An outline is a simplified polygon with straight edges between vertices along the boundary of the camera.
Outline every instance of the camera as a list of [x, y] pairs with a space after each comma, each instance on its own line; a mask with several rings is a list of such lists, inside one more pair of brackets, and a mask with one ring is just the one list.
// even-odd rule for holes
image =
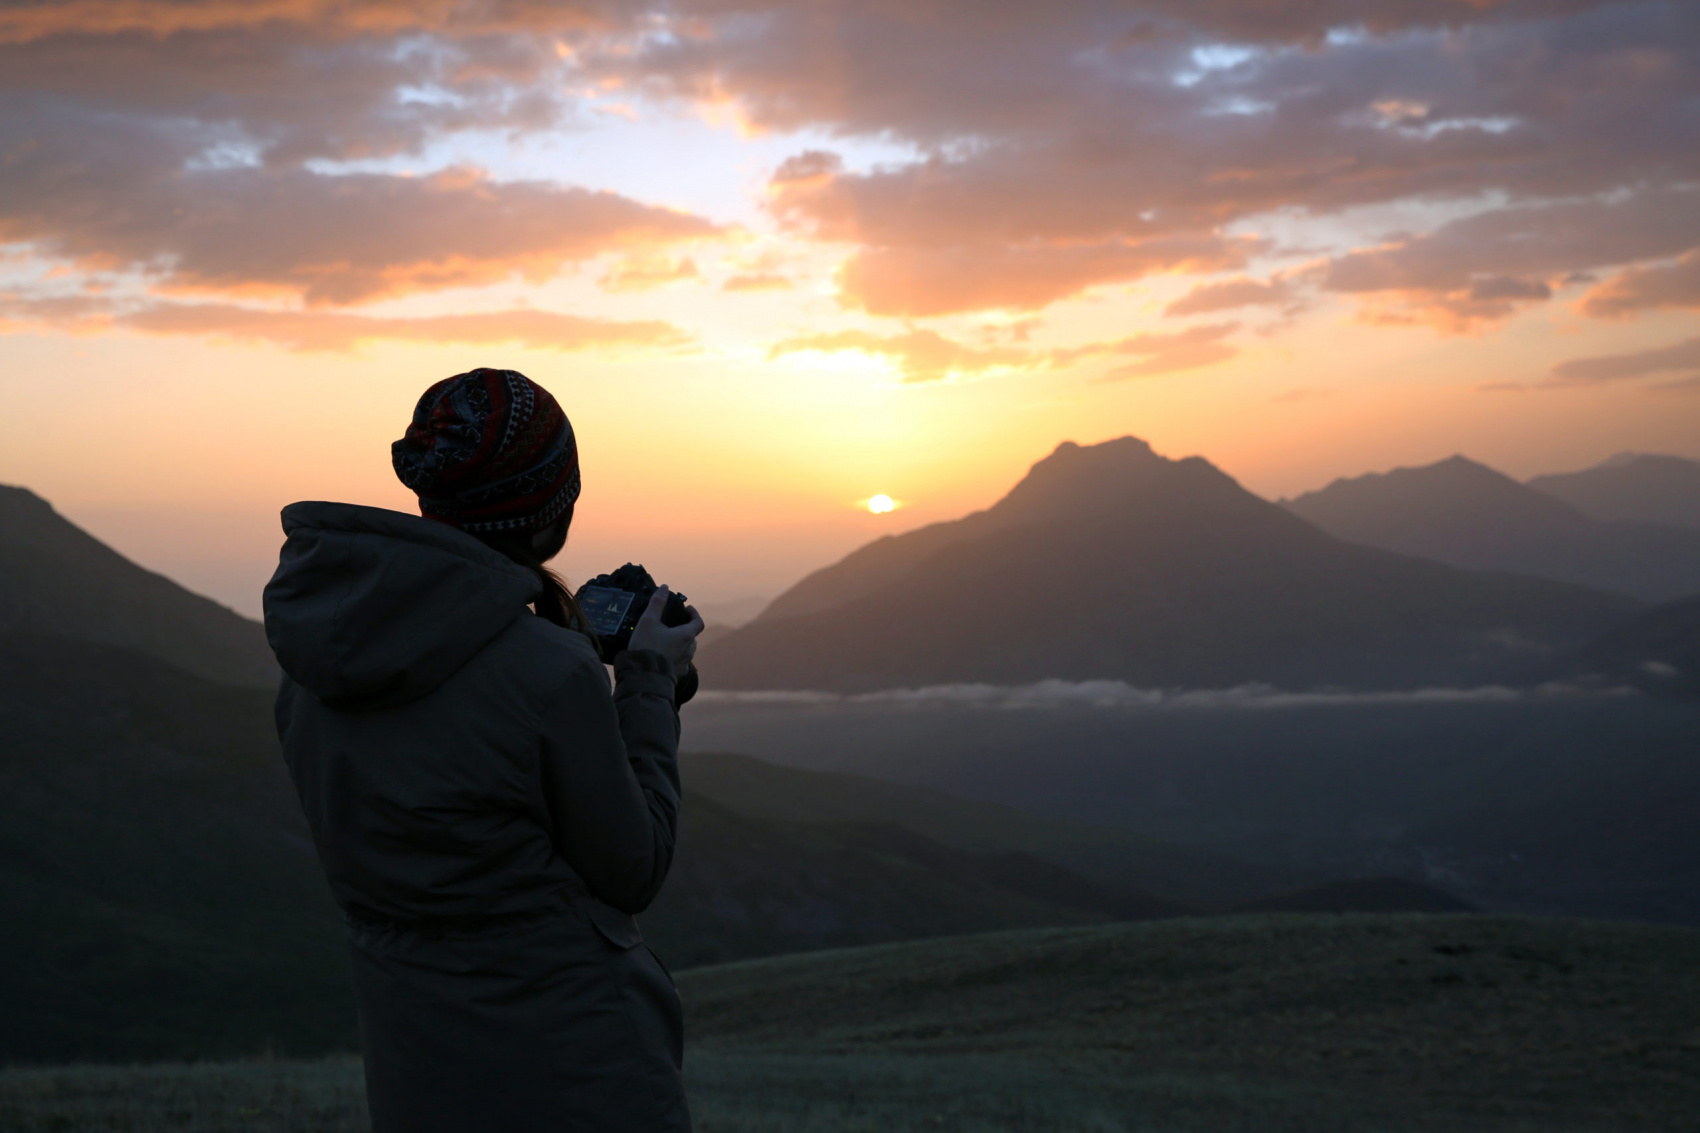
[[[642, 565], [627, 563], [614, 572], [597, 576], [584, 583], [575, 596], [578, 604], [591, 629], [598, 637], [605, 661], [609, 661], [628, 648], [632, 632], [658, 586]], [[662, 624], [669, 627], [684, 625], [690, 621], [686, 596], [672, 591], [662, 612]]]

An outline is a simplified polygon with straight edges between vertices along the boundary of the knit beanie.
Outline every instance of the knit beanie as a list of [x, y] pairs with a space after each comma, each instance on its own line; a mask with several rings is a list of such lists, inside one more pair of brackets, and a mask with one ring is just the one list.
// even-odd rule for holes
[[420, 397], [404, 436], [392, 444], [392, 462], [399, 479], [418, 496], [421, 515], [473, 533], [502, 531], [533, 532], [547, 528], [575, 502], [581, 487], [574, 431], [561, 408], [548, 392], [517, 371], [480, 368], [435, 383]]

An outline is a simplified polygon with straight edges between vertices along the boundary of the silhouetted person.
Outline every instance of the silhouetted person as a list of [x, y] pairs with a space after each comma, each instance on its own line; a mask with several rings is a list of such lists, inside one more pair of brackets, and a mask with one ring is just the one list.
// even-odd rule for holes
[[659, 619], [668, 591], [659, 590], [615, 664], [613, 687], [571, 595], [543, 565], [563, 547], [580, 484], [575, 438], [564, 413], [548, 393], [515, 371], [480, 369], [432, 385], [392, 454], [398, 476], [418, 494], [423, 517], [342, 503], [295, 503], [282, 512], [287, 541], [264, 598], [267, 635], [286, 674], [275, 709], [285, 754], [334, 895], [346, 913], [374, 1133], [690, 1129], [681, 1080], [682, 1024], [678, 994], [632, 919], [656, 897], [673, 858], [678, 801], [676, 680], [688, 670], [701, 620], [669, 629]]

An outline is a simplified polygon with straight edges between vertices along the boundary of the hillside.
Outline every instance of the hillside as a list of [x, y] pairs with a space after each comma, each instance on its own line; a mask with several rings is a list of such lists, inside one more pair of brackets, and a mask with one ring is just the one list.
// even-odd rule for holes
[[1700, 698], [1700, 595], [1655, 607], [1583, 647], [1574, 663], [1577, 671], [1584, 674], [1603, 674], [1609, 679], [1623, 681], [1655, 695]]
[[[1686, 1127], [1700, 1102], [1700, 1041], [1692, 1012], [1700, 997], [1700, 933], [1629, 926], [1500, 918], [1271, 916], [1003, 934], [753, 962], [685, 973], [680, 979], [695, 1060], [725, 1059], [723, 1073], [767, 1055], [772, 1091], [781, 1092], [780, 1067], [789, 1059], [804, 1080], [831, 1060], [840, 1105], [878, 1073], [894, 1083], [886, 1105], [927, 1104], [957, 1129], [1010, 1105], [1073, 1105], [1075, 1124], [1040, 1120], [1034, 1128], [1117, 1127], [1214, 1130], [1671, 1130]], [[792, 1096], [824, 1091], [816, 1081], [789, 1086]]]
[[278, 672], [261, 625], [138, 566], [57, 514], [47, 502], [25, 489], [0, 485], [0, 634], [70, 639], [136, 650], [211, 681], [275, 689]]
[[340, 917], [330, 900], [271, 730], [271, 693], [212, 684], [132, 651], [65, 640], [7, 637], [0, 645], [0, 984], [0, 1061], [245, 1055], [269, 1046], [283, 1053], [347, 1048], [356, 1034]]
[[[355, 1034], [340, 915], [331, 903], [272, 731], [270, 692], [213, 684], [130, 650], [57, 639], [9, 637], [0, 642], [0, 965], [0, 1061], [206, 1057], [347, 1049]], [[722, 755], [703, 762], [735, 770], [734, 807], [715, 802], [716, 774], [692, 759], [674, 872], [659, 902], [642, 918], [646, 934], [675, 966], [794, 950], [1024, 926], [1091, 923], [1165, 915], [1274, 891], [1292, 875], [1227, 863], [1134, 836], [1039, 820], [900, 787], [782, 769]], [[1198, 900], [1159, 897], [1136, 884], [1147, 876], [1179, 893], [1196, 879]], [[830, 809], [819, 802], [835, 790], [844, 804]]]
[[1291, 695], [1246, 689], [1212, 696], [1184, 694], [1126, 708], [1071, 704], [1014, 710], [939, 699], [897, 705], [881, 699], [766, 703], [711, 699], [688, 709], [687, 731], [695, 743], [806, 768], [866, 776], [1012, 807], [1037, 815], [1123, 830], [1255, 867], [1285, 869], [1312, 885], [1332, 879], [1398, 876], [1430, 885], [1491, 910], [1700, 923], [1700, 759], [1700, 702], [1625, 694], [1606, 682], [1595, 688], [1432, 690], [1390, 695]]
[[1528, 487], [1565, 502], [1598, 520], [1623, 520], [1700, 528], [1700, 462], [1673, 456], [1626, 453], [1614, 457], [1593, 468], [1571, 473], [1538, 476], [1528, 481]]
[[[1663, 1133], [1690, 1128], [1700, 1101], [1700, 1040], [1693, 1009], [1700, 996], [1700, 933], [1638, 926], [1540, 919], [1440, 916], [1271, 915], [1002, 933], [790, 956], [678, 973], [687, 1016], [686, 1080], [696, 1127], [711, 1130], [914, 1131], [938, 1129], [1035, 1133], [1297, 1133], [1371, 1129], [1389, 1133]], [[357, 1059], [143, 1067], [80, 1066], [0, 1070], [0, 1124], [23, 1133], [135, 1130], [363, 1133], [367, 1128]]]
[[1113, 892], [1148, 893], [1173, 904], [1208, 910], [1224, 909], [1296, 888], [1308, 876], [1272, 866], [1246, 863], [1151, 838], [1113, 826], [1044, 818], [1013, 807], [976, 801], [940, 791], [857, 775], [805, 769], [734, 754], [687, 752], [680, 757], [685, 787], [693, 798], [710, 798], [721, 807], [757, 821], [849, 825], [885, 823], [947, 848], [982, 857], [1031, 856], [1063, 867]]
[[1632, 600], [1543, 580], [1479, 574], [1339, 541], [1309, 523], [1253, 495], [1201, 458], [1165, 459], [1134, 438], [1084, 448], [1066, 442], [988, 510], [874, 542], [800, 582], [747, 625], [723, 636], [702, 650], [703, 680], [713, 688], [862, 690], [971, 681], [1016, 684], [1048, 678], [1117, 678], [1142, 686], [1224, 687], [1257, 680], [1290, 688], [1326, 684], [1367, 687], [1512, 679], [1621, 620], [1638, 607]]
[[[0, 645], [0, 902], [0, 981], [0, 1061], [231, 1055], [272, 1047], [285, 1053], [348, 1048], [355, 1034], [339, 913], [331, 902], [273, 735], [269, 693], [212, 684], [133, 652], [60, 640], [11, 638]], [[1120, 917], [1172, 914], [1183, 907], [1123, 885], [1099, 884], [1025, 850], [977, 854], [945, 847], [894, 824], [869, 821], [768, 822], [749, 819], [693, 793], [683, 813], [675, 870], [662, 899], [643, 919], [646, 931], [674, 964], [995, 928], [1101, 922]]]
[[1570, 504], [1457, 455], [1436, 464], [1341, 480], [1285, 503], [1289, 510], [1341, 539], [1475, 570], [1508, 571], [1628, 594], [1658, 602], [1700, 591], [1700, 531], [1658, 524], [1593, 518]]

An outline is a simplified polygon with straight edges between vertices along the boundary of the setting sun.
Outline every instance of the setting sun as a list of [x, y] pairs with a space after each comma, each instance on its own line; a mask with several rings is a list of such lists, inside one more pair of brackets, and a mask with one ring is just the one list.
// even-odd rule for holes
[[894, 510], [896, 505], [889, 495], [880, 494], [871, 497], [867, 502], [868, 509], [871, 513], [878, 514], [888, 513]]

